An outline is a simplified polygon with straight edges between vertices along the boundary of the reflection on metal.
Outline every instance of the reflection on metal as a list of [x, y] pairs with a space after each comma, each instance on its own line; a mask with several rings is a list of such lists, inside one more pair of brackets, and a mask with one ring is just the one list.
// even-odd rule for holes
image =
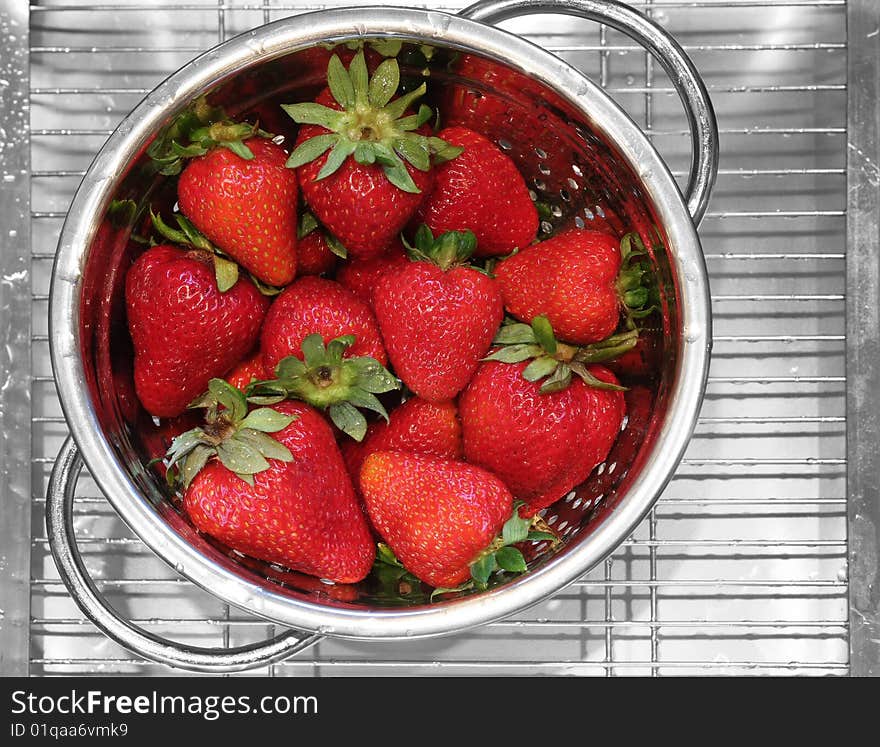
[[26, 675], [28, 671], [29, 634], [31, 501], [30, 444], [30, 340], [31, 324], [30, 225], [29, 207], [30, 167], [28, 143], [29, 113], [29, 27], [26, 3], [5, 3], [0, 8], [0, 580], [0, 675]]
[[850, 566], [850, 630], [851, 670], [853, 675], [880, 676], [880, 449], [880, 409], [877, 398], [880, 387], [880, 202], [880, 7], [870, 0], [849, 0], [847, 13], [848, 26], [851, 31], [848, 64], [849, 81], [847, 159], [848, 174], [847, 275], [847, 427]]

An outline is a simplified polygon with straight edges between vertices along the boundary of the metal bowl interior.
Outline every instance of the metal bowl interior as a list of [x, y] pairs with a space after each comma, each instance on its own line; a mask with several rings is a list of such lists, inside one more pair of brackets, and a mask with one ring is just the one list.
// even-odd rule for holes
[[[508, 33], [445, 14], [406, 10], [324, 11], [281, 21], [221, 45], [174, 75], [143, 101], [112, 136], [91, 167], [75, 199], [62, 234], [53, 279], [50, 316], [53, 364], [65, 414], [90, 471], [130, 528], [178, 571], [228, 602], [282, 624], [349, 637], [435, 636], [496, 619], [536, 602], [575, 579], [614, 549], [652, 506], [680, 458], [696, 420], [708, 364], [709, 308], [706, 276], [697, 236], [674, 181], [642, 133], [603, 93], [559, 59]], [[528, 574], [514, 579], [499, 577], [491, 590], [430, 603], [418, 589], [403, 595], [395, 584], [334, 585], [239, 555], [196, 531], [149, 460], [164, 451], [174, 425], [158, 424], [139, 407], [131, 379], [131, 347], [125, 319], [123, 278], [144, 245], [131, 239], [141, 228], [145, 208], [169, 212], [175, 201], [175, 179], [158, 175], [144, 154], [152, 136], [201, 94], [236, 116], [253, 119], [292, 143], [296, 129], [279, 104], [310, 100], [322, 87], [331, 45], [379, 37], [403, 40], [401, 56], [403, 79], [428, 81], [428, 103], [439, 109], [444, 124], [459, 123], [485, 133], [513, 158], [547, 215], [540, 229], [545, 236], [569, 224], [623, 233], [636, 230], [649, 248], [663, 310], [651, 317], [645, 335], [656, 356], [645, 372], [626, 380], [628, 417], [610, 456], [583, 483], [545, 512], [546, 521], [565, 539], [560, 549], [535, 555]], [[135, 208], [121, 211], [110, 207], [130, 199]], [[423, 44], [433, 47], [428, 60]]]

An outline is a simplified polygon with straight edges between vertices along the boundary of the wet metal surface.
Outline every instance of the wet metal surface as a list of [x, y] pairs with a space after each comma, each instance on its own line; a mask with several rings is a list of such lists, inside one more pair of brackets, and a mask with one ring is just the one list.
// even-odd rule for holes
[[[701, 233], [712, 282], [715, 343], [709, 386], [698, 429], [679, 471], [656, 508], [611, 560], [556, 597], [516, 618], [451, 638], [396, 644], [328, 641], [264, 672], [280, 675], [485, 674], [846, 674], [850, 669], [849, 589], [865, 588], [864, 571], [848, 569], [846, 452], [847, 70], [846, 5], [835, 0], [784, 2], [659, 2], [637, 4], [677, 36], [708, 83], [721, 127], [721, 170]], [[226, 37], [315, 5], [251, 0], [160, 2], [75, 3], [52, 0], [31, 6], [31, 190], [29, 287], [32, 413], [19, 394], [13, 418], [31, 421], [12, 446], [28, 448], [27, 432], [33, 433], [29, 653], [31, 674], [86, 673], [168, 674], [169, 670], [127, 654], [86, 623], [60, 583], [46, 545], [42, 501], [52, 463], [67, 432], [54, 391], [48, 359], [46, 297], [54, 249], [69, 200], [92, 157], [114, 126], [153, 86], [199, 52]], [[132, 537], [86, 475], [80, 483], [75, 522], [87, 565], [117, 609], [151, 630], [193, 645], [237, 645], [268, 636], [272, 626], [239, 613], [183, 581]], [[662, 71], [620, 34], [568, 18], [524, 19], [504, 24], [559, 54], [600, 82], [648, 132], [678, 177], [687, 174], [690, 144], [681, 107]], [[4, 507], [10, 493], [2, 477]], [[0, 263], [10, 263], [8, 243]], [[867, 487], [877, 482], [864, 472]]]

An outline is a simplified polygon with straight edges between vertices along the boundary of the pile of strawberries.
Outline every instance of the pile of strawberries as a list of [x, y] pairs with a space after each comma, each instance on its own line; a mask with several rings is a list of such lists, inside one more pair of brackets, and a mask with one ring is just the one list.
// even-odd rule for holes
[[[638, 320], [651, 312], [650, 276], [640, 240], [572, 226], [538, 242], [539, 212], [514, 162], [485, 135], [455, 124], [435, 131], [432, 109], [421, 103], [425, 82], [402, 94], [398, 60], [346, 50], [329, 58], [327, 87], [313, 101], [282, 106], [299, 128], [291, 150], [256, 125], [237, 123], [202, 99], [155, 139], [148, 153], [159, 172], [177, 179], [178, 213], [151, 216], [146, 224], [155, 237], [128, 271], [125, 290], [137, 396], [147, 412], [175, 433], [167, 454], [157, 462], [197, 529], [242, 554], [338, 584], [358, 583], [382, 565], [442, 593], [484, 587], [525, 569], [536, 543], [552, 546], [559, 541], [538, 513], [579, 485], [605, 459], [622, 429], [626, 409], [622, 385], [605, 363], [639, 348]], [[457, 120], [452, 104], [439, 114], [445, 123]]]

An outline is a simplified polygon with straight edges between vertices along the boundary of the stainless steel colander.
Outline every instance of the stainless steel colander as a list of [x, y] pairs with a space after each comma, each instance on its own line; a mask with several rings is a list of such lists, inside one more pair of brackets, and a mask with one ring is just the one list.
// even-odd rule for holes
[[[680, 47], [656, 25], [624, 5], [606, 0], [503, 0], [476, 4], [458, 16], [423, 10], [377, 7], [321, 11], [272, 23], [213, 48], [162, 83], [123, 121], [95, 159], [76, 194], [62, 232], [53, 275], [50, 313], [52, 362], [62, 405], [72, 434], [59, 455], [48, 490], [47, 520], [50, 543], [63, 580], [87, 616], [110, 637], [146, 658], [193, 670], [223, 672], [261, 666], [285, 658], [327, 635], [362, 639], [431, 636], [451, 633], [510, 615], [558, 591], [615, 550], [652, 506], [675, 469], [693, 430], [705, 386], [711, 336], [708, 282], [695, 226], [705, 211], [717, 167], [717, 127], [704, 85]], [[432, 102], [453, 113], [456, 121], [484, 131], [513, 157], [538, 200], [550, 206], [544, 233], [570, 223], [639, 231], [650, 247], [664, 310], [653, 339], [661, 354], [650, 376], [634, 386], [628, 423], [608, 459], [588, 481], [549, 509], [546, 517], [565, 539], [562, 549], [536, 559], [530, 573], [485, 592], [431, 604], [382, 599], [366, 588], [331, 588], [286, 571], [242, 558], [197, 533], [175, 506], [159, 478], [145, 466], [159, 439], [157, 429], [138, 407], [128, 387], [130, 351], [125, 329], [122, 281], [137, 245], [129, 240], [133, 227], [108, 211], [114, 199], [171, 206], [174, 186], [143, 167], [150, 138], [199, 95], [223, 104], [232, 115], [271, 117], [280, 104], [310, 98], [321, 86], [330, 44], [390, 37], [403, 41], [402, 75], [420, 76], [427, 64]], [[226, 602], [293, 629], [272, 640], [237, 649], [213, 650], [181, 646], [135, 627], [107, 605], [88, 576], [76, 547], [72, 518], [73, 492], [83, 461], [121, 517], [141, 539], [176, 570]], [[693, 153], [686, 199], [644, 134], [602, 91], [567, 63], [514, 35], [486, 24], [529, 13], [560, 13], [590, 18], [621, 30], [647, 47], [663, 64], [684, 103], [692, 129]], [[434, 50], [426, 61], [422, 44]]]

